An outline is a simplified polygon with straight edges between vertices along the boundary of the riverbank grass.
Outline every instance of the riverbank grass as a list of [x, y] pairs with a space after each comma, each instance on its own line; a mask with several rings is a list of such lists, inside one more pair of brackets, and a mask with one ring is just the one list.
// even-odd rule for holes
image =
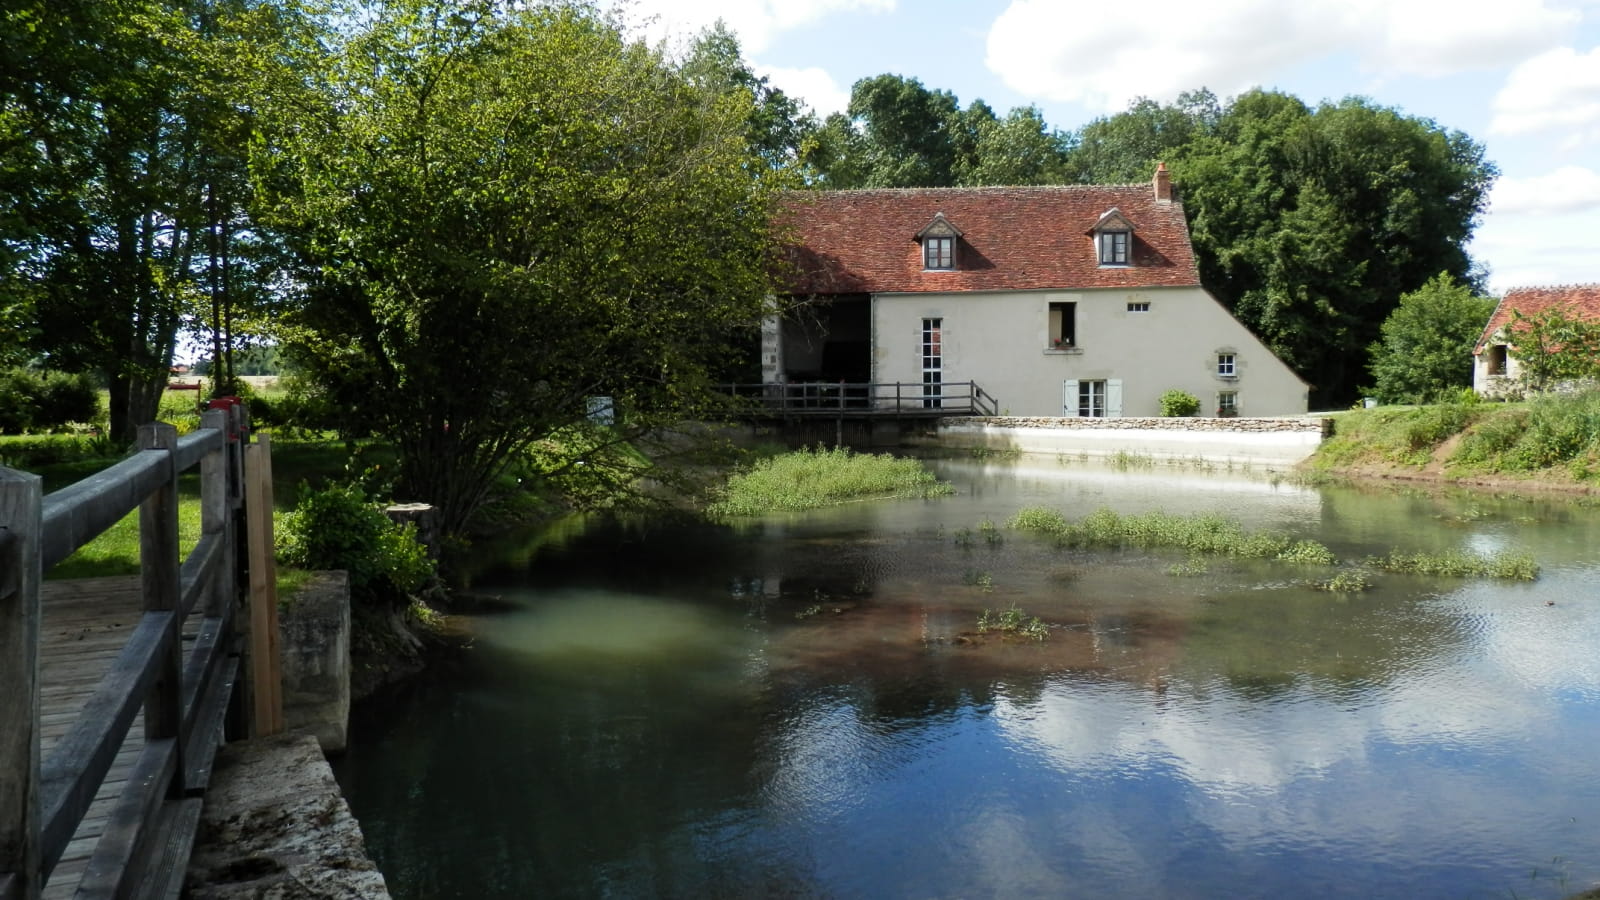
[[861, 499], [924, 498], [951, 494], [954, 488], [934, 476], [917, 460], [882, 454], [864, 454], [845, 449], [805, 449], [763, 459], [731, 477], [717, 499], [708, 506], [708, 512], [719, 517], [751, 516], [773, 511], [793, 511], [813, 509]]
[[1467, 478], [1495, 475], [1581, 483], [1600, 481], [1600, 389], [1568, 394], [1547, 394], [1519, 403], [1492, 403], [1466, 399], [1428, 406], [1350, 411], [1334, 415], [1334, 432], [1307, 463], [1314, 470], [1357, 473], [1375, 468], [1422, 469], [1433, 466], [1449, 477]]

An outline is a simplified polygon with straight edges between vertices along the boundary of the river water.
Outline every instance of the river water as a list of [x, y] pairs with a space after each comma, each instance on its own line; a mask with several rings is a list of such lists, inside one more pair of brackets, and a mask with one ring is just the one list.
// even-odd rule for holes
[[[396, 898], [654, 897], [1561, 898], [1600, 881], [1600, 510], [1439, 492], [1305, 487], [1257, 471], [1131, 470], [1032, 457], [1019, 463], [934, 462], [960, 493], [936, 500], [871, 502], [738, 524], [572, 522], [502, 550], [471, 587], [505, 602], [471, 620], [477, 643], [458, 663], [359, 709], [337, 774]], [[1544, 569], [1533, 584], [1373, 574], [1368, 592], [1334, 595], [1308, 586], [1328, 570], [1262, 561], [1206, 560], [1201, 574], [1169, 574], [1181, 554], [1066, 550], [1000, 527], [1017, 509], [1042, 504], [1076, 518], [1102, 505], [1118, 511], [1224, 512], [1249, 526], [1323, 541], [1345, 560], [1400, 549], [1530, 550]], [[980, 612], [1014, 605], [1050, 624], [1047, 641], [1005, 641], [975, 634]]]

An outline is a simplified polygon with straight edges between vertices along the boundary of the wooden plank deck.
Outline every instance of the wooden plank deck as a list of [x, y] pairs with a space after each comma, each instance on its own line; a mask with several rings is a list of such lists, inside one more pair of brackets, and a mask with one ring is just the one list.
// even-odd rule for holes
[[[140, 581], [136, 576], [44, 582], [41, 586], [42, 617], [40, 657], [41, 727], [41, 753], [44, 760], [76, 720], [141, 617]], [[73, 896], [114, 804], [144, 744], [142, 713], [132, 727], [91, 807], [42, 892], [44, 900], [62, 900]]]

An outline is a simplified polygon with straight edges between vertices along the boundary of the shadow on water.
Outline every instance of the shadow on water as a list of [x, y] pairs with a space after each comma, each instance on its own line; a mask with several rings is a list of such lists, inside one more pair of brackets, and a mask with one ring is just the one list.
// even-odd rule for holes
[[[1304, 488], [1247, 479], [1114, 471], [1036, 461], [1011, 465], [937, 462], [962, 492], [945, 500], [862, 504], [729, 526], [686, 521], [590, 522], [501, 555], [478, 571], [472, 585], [504, 605], [475, 619], [477, 645], [462, 663], [360, 709], [339, 776], [397, 897], [1252, 896], [1553, 897], [1600, 878], [1600, 759], [1600, 653], [1600, 574], [1584, 550], [1600, 541], [1600, 517], [1587, 510], [1507, 501]], [[1226, 512], [1253, 527], [1323, 540], [1344, 556], [1437, 547], [1534, 549], [1547, 573], [1532, 586], [1379, 575], [1371, 592], [1341, 596], [1311, 589], [1305, 569], [1282, 563], [1215, 559], [1187, 578], [1166, 571], [1182, 557], [1139, 551], [1067, 551], [1006, 529], [984, 529], [1033, 504], [1081, 515], [1103, 504], [1123, 511]], [[1050, 625], [1044, 642], [977, 633], [978, 614], [1016, 605]]]

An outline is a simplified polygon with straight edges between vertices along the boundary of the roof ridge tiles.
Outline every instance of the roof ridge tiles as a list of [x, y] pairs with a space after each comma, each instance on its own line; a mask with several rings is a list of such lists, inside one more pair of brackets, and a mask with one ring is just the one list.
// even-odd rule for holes
[[1577, 283], [1521, 286], [1506, 289], [1507, 294], [1518, 292], [1541, 291], [1600, 290], [1600, 282]]

